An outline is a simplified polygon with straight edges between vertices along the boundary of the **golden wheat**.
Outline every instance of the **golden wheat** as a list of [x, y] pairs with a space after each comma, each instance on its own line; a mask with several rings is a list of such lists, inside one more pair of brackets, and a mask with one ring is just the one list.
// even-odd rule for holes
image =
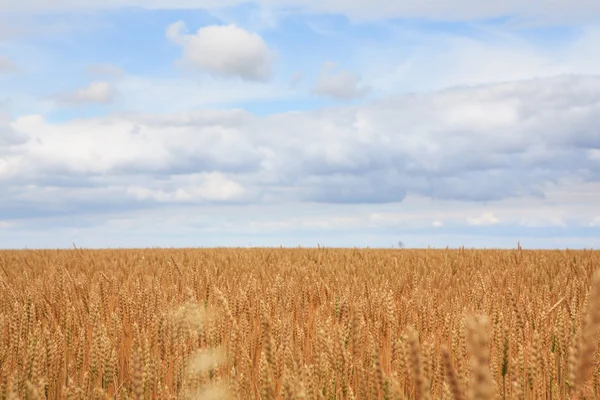
[[544, 399], [599, 398], [600, 274], [600, 253], [592, 251], [374, 250], [320, 249], [239, 249], [0, 251], [0, 399], [108, 399], [221, 399]]

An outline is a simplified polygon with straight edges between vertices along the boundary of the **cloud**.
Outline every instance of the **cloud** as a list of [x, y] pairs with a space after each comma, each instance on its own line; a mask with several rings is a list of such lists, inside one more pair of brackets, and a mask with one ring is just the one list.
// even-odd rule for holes
[[140, 186], [132, 186], [127, 188], [127, 193], [132, 195], [139, 200], [145, 200], [149, 199], [159, 202], [184, 202], [191, 203], [207, 201], [224, 202], [240, 200], [244, 193], [244, 188], [239, 184], [220, 173], [209, 173], [205, 174], [195, 174], [187, 178], [184, 186], [178, 185], [177, 189], [171, 191], [155, 190]]
[[249, 32], [232, 24], [219, 26], [215, 25], [201, 28], [194, 34], [185, 34], [185, 24], [180, 21], [170, 25], [166, 31], [166, 36], [173, 42], [183, 47], [183, 59], [198, 68], [213, 75], [228, 78], [239, 78], [246, 81], [268, 81], [271, 77], [274, 54], [258, 34]]
[[438, 220], [435, 220], [432, 222], [432, 226], [436, 228], [440, 228], [444, 226], [444, 223], [442, 221]]
[[590, 149], [588, 152], [588, 157], [592, 160], [600, 162], [600, 149]]
[[334, 0], [287, 0], [278, 4], [292, 4], [310, 12], [335, 13], [341, 13], [354, 20], [367, 20], [397, 18], [408, 18], [412, 19], [421, 18], [436, 20], [462, 21], [476, 19], [487, 19], [497, 17], [516, 16], [529, 20], [553, 22], [553, 23], [578, 20], [590, 21], [594, 19], [585, 13], [599, 14], [600, 6], [593, 0], [576, 0], [573, 4], [566, 1], [558, 1], [551, 4], [544, 0], [535, 0], [525, 3], [517, 1], [508, 1], [500, 3], [483, 3], [472, 0], [461, 0], [450, 3], [442, 1], [428, 2], [419, 2], [403, 1], [391, 2], [384, 0], [379, 0], [369, 3], [359, 0], [342, 1]]
[[9, 58], [5, 56], [0, 56], [0, 75], [5, 74], [12, 73], [18, 71], [18, 68], [16, 64]]
[[[27, 135], [23, 134], [23, 133], [16, 130], [11, 124], [10, 118], [9, 114], [1, 110], [0, 111], [0, 156], [9, 151], [11, 146], [17, 146], [25, 143], [28, 139]], [[0, 157], [0, 170], [1, 172], [3, 160]]]
[[[342, 106], [310, 111], [282, 113], [261, 117], [242, 110], [199, 109], [180, 113], [131, 113], [53, 123], [40, 116], [24, 116], [5, 124], [29, 139], [9, 147], [0, 159], [0, 189], [5, 193], [0, 204], [0, 218], [36, 210], [43, 213], [112, 209], [137, 209], [168, 204], [236, 201], [251, 204], [283, 204], [306, 203], [335, 204], [397, 204], [412, 196], [473, 204], [523, 199], [545, 199], [551, 189], [577, 184], [600, 182], [599, 162], [588, 154], [600, 146], [597, 128], [600, 124], [600, 77], [562, 76], [552, 78], [447, 90], [425, 94], [393, 96], [353, 106]], [[482, 223], [509, 218], [495, 210], [490, 218], [483, 209], [479, 217], [467, 214], [458, 219]], [[560, 223], [567, 216], [550, 213], [527, 223]], [[430, 226], [432, 220], [443, 220], [446, 228], [450, 224], [448, 215], [427, 215], [425, 225]]]
[[290, 81], [290, 87], [295, 88], [296, 88], [299, 83], [304, 79], [304, 74], [301, 72], [296, 72], [291, 76]]
[[111, 78], [120, 78], [124, 76], [125, 72], [120, 68], [112, 64], [108, 63], [104, 63], [100, 64], [92, 64], [87, 66], [86, 69], [87, 73], [94, 76], [105, 76]]
[[173, 23], [168, 26], [165, 32], [165, 36], [170, 40], [175, 43], [181, 45], [185, 45], [186, 26], [183, 21], [178, 21]]
[[467, 218], [467, 221], [469, 225], [483, 226], [490, 225], [494, 225], [499, 223], [501, 221], [494, 214], [490, 212], [487, 212], [477, 217], [471, 217]]
[[323, 67], [320, 73], [315, 86], [312, 91], [317, 94], [334, 98], [340, 100], [349, 100], [363, 97], [369, 92], [369, 87], [360, 85], [361, 78], [357, 75], [349, 71], [335, 71], [336, 63], [326, 62]]
[[[387, 0], [379, 0], [368, 2], [361, 0], [342, 1], [338, 0], [260, 0], [258, 4], [277, 9], [294, 10], [298, 12], [321, 13], [338, 13], [343, 14], [355, 20], [364, 20], [398, 18], [416, 19], [421, 18], [436, 20], [452, 20], [490, 19], [496, 17], [515, 16], [540, 23], [561, 23], [577, 21], [593, 21], [600, 12], [600, 6], [596, 0], [587, 0], [559, 1], [535, 0], [524, 2], [515, 0], [500, 2], [483, 2], [472, 0], [461, 0], [450, 3], [443, 1], [422, 2], [406, 1], [391, 2]], [[0, 11], [9, 12], [71, 11], [76, 10], [105, 9], [128, 7], [142, 7], [156, 9], [215, 9], [242, 4], [247, 1], [241, 0], [228, 0], [224, 1], [208, 0], [197, 1], [191, 0], [157, 0], [150, 3], [142, 0], [92, 0], [84, 2], [76, 2], [72, 0], [59, 0], [51, 2], [40, 0], [26, 0], [18, 2], [10, 1], [0, 2]]]
[[306, 94], [299, 90], [294, 91], [287, 82], [273, 82], [266, 84], [260, 81], [245, 81], [230, 79], [206, 79], [201, 82], [194, 81], [185, 76], [158, 78], [154, 78], [129, 75], [113, 83], [115, 90], [119, 95], [118, 99], [120, 107], [131, 111], [160, 114], [186, 111], [209, 107], [225, 108], [230, 107], [236, 107], [240, 104], [283, 101], [288, 102], [306, 98]]
[[[364, 79], [377, 94], [385, 93], [434, 91], [443, 88], [529, 80], [539, 78], [549, 78], [562, 74], [582, 74], [597, 75], [600, 68], [600, 56], [591, 50], [600, 46], [600, 31], [597, 27], [561, 28], [560, 40], [543, 39], [550, 33], [544, 29], [534, 30], [537, 36], [533, 39], [527, 31], [516, 29], [509, 24], [497, 26], [493, 24], [470, 24], [463, 24], [463, 29], [474, 30], [468, 34], [447, 29], [433, 30], [428, 24], [419, 24], [412, 28], [406, 28], [401, 24], [391, 25], [394, 32], [386, 42], [378, 46], [357, 47], [359, 67]], [[389, 52], [390, 46], [395, 46], [399, 51]]]
[[92, 103], [105, 104], [111, 102], [115, 96], [115, 91], [113, 87], [109, 82], [97, 81], [93, 81], [88, 86], [73, 92], [67, 93], [57, 96], [57, 98], [61, 103], [70, 104], [81, 104]]
[[[27, 218], [19, 218], [12, 214], [0, 218], [13, 224], [14, 229], [0, 233], [0, 246], [9, 247], [30, 246], [32, 241], [43, 247], [70, 247], [73, 240], [80, 247], [213, 246], [314, 246], [318, 243], [327, 246], [395, 246], [400, 239], [409, 247], [481, 246], [515, 248], [518, 240], [525, 248], [542, 247], [596, 248], [600, 231], [596, 228], [588, 226], [590, 215], [596, 215], [600, 184], [567, 185], [549, 192], [546, 199], [528, 198], [510, 199], [494, 202], [494, 213], [503, 223], [487, 226], [466, 226], [466, 217], [489, 212], [489, 206], [464, 202], [434, 200], [418, 196], [408, 196], [402, 203], [382, 204], [375, 208], [369, 204], [252, 204], [217, 204], [213, 202], [201, 202], [190, 204], [162, 202], [159, 208], [147, 208], [148, 202], [139, 201], [125, 209], [69, 209], [63, 214], [33, 215], [30, 210]], [[568, 229], [547, 224], [543, 220], [557, 213], [568, 215]], [[446, 222], [443, 230], [431, 227], [431, 219], [442, 219]], [[580, 196], [584, 191], [594, 196], [584, 201]], [[536, 226], [529, 224], [531, 215], [540, 221]], [[102, 197], [106, 195], [95, 191], [93, 195]], [[103, 203], [109, 202], [111, 198], [102, 198]]]

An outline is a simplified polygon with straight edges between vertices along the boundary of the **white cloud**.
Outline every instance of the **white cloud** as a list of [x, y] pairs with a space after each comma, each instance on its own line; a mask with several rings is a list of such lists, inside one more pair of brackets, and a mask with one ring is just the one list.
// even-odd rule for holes
[[219, 201], [223, 201], [239, 199], [244, 193], [244, 188], [238, 183], [227, 178], [221, 174], [217, 173], [210, 173], [207, 177], [205, 181], [200, 187], [201, 196], [208, 200]]
[[13, 224], [7, 221], [4, 221], [0, 220], [0, 230], [3, 229], [7, 229], [13, 226]]
[[244, 194], [244, 189], [241, 185], [219, 173], [212, 173], [205, 176], [200, 184], [180, 187], [170, 191], [166, 191], [161, 189], [151, 189], [141, 186], [132, 186], [127, 188], [127, 193], [133, 196], [139, 200], [153, 200], [162, 203], [180, 202], [193, 203], [207, 201], [213, 201], [222, 202], [239, 200]]
[[477, 217], [468, 217], [467, 220], [468, 224], [471, 225], [481, 226], [492, 225], [498, 224], [500, 221], [500, 219], [496, 217], [493, 213], [489, 212], [486, 212]]
[[168, 26], [165, 32], [165, 36], [170, 40], [175, 43], [181, 45], [185, 45], [186, 26], [183, 21], [178, 21], [173, 23]]
[[[20, 132], [14, 129], [11, 124], [11, 120], [9, 114], [0, 109], [0, 156], [12, 146], [18, 145], [22, 144], [27, 141], [27, 136]], [[0, 157], [0, 174], [2, 170], [2, 165], [4, 160]]]
[[[50, 123], [40, 116], [24, 116], [6, 124], [12, 131], [20, 133], [25, 140], [14, 142], [0, 159], [0, 187], [12, 189], [0, 202], [0, 210], [32, 203], [37, 207], [76, 209], [138, 207], [136, 197], [145, 203], [188, 202], [198, 199], [278, 204], [310, 202], [337, 204], [375, 204], [398, 203], [410, 196], [473, 204], [547, 196], [549, 190], [576, 182], [600, 182], [596, 161], [587, 156], [590, 150], [600, 145], [597, 130], [600, 120], [600, 78], [564, 76], [557, 78], [451, 90], [428, 94], [397, 96], [362, 104], [302, 112], [289, 112], [262, 117], [240, 110], [199, 110], [177, 113], [121, 114], [107, 117], [83, 118], [62, 123]], [[521, 218], [530, 226], [568, 222], [571, 211], [562, 214], [551, 208]], [[469, 216], [472, 222], [508, 221], [510, 217], [494, 208], [493, 218], [480, 219], [486, 208], [459, 217], [462, 222]], [[445, 227], [451, 226], [451, 216], [429, 214], [424, 218], [426, 227], [434, 220], [444, 221]], [[572, 203], [572, 198], [565, 198], [556, 204]], [[42, 204], [39, 199], [50, 200], [55, 204]], [[595, 196], [592, 192], [580, 196]]]
[[217, 25], [202, 27], [194, 34], [184, 34], [185, 27], [184, 23], [180, 21], [169, 26], [166, 31], [166, 36], [173, 42], [182, 46], [184, 60], [201, 69], [213, 75], [229, 78], [237, 77], [247, 81], [265, 81], [271, 78], [274, 54], [258, 34], [249, 32], [233, 24], [221, 26]]
[[67, 93], [57, 96], [57, 99], [61, 102], [69, 104], [100, 103], [105, 104], [111, 102], [115, 96], [115, 91], [113, 87], [109, 82], [93, 81], [86, 87], [77, 90], [73, 92]]
[[[593, 21], [600, 12], [600, 4], [595, 0], [561, 0], [557, 1], [539, 0], [528, 1], [512, 0], [500, 2], [484, 2], [473, 0], [459, 0], [454, 2], [440, 1], [431, 1], [427, 2], [376, 0], [369, 2], [362, 0], [260, 0], [259, 4], [269, 7], [287, 9], [295, 9], [302, 12], [342, 13], [355, 20], [386, 18], [425, 18], [437, 20], [455, 20], [486, 19], [495, 17], [516, 16], [539, 23], [544, 22], [553, 23], [579, 21]], [[31, 12], [60, 10], [64, 11], [119, 8], [132, 6], [156, 9], [216, 9], [228, 6], [245, 3], [245, 0], [226, 0], [222, 1], [210, 0], [156, 0], [151, 2], [140, 0], [93, 0], [82, 2], [71, 0], [59, 0], [51, 2], [43, 0], [30, 0], [18, 1], [5, 0], [0, 3], [0, 11], [18, 11]]]
[[443, 222], [439, 220], [436, 220], [432, 222], [432, 226], [436, 228], [439, 228], [444, 226], [444, 223]]
[[349, 100], [364, 97], [369, 91], [369, 87], [360, 85], [361, 78], [352, 72], [343, 70], [335, 71], [337, 64], [330, 62], [326, 62], [323, 67], [320, 73], [315, 86], [313, 89], [313, 93], [330, 97], [341, 100]]
[[195, 202], [210, 201], [223, 202], [239, 200], [245, 193], [244, 188], [238, 183], [228, 178], [220, 173], [210, 173], [206, 174], [198, 174], [188, 177], [183, 184], [170, 191], [151, 189], [140, 186], [132, 186], [127, 188], [127, 193], [140, 200], [153, 200], [159, 202]]

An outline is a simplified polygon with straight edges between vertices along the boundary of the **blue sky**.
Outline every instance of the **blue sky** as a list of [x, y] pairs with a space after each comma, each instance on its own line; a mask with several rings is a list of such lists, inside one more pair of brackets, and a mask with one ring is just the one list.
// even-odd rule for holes
[[437, 246], [514, 247], [519, 239], [524, 247], [597, 248], [600, 241], [600, 59], [600, 6], [593, 0], [490, 4], [464, 0], [453, 3], [313, 0], [238, 2], [130, 0], [76, 3], [71, 0], [0, 2], [0, 248], [71, 247], [188, 246], [391, 246], [402, 240], [409, 247]]

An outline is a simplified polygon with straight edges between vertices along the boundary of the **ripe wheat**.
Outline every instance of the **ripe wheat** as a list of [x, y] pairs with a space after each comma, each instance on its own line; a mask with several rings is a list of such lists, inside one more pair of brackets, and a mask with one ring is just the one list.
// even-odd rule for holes
[[600, 398], [599, 356], [600, 296], [600, 253], [591, 251], [373, 250], [323, 249], [280, 249], [0, 251], [0, 399], [188, 399], [543, 399]]

